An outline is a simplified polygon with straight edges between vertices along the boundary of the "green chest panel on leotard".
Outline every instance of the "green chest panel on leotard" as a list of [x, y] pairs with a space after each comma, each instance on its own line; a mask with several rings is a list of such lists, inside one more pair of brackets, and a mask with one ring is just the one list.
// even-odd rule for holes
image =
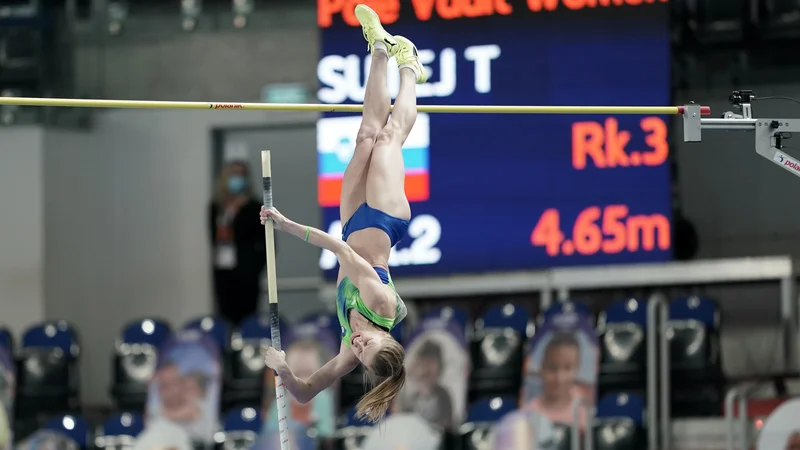
[[[376, 325], [387, 330], [391, 330], [404, 319], [407, 314], [406, 306], [400, 297], [396, 295], [397, 304], [395, 318], [391, 319], [379, 315], [366, 306], [360, 296], [359, 290], [348, 277], [344, 277], [339, 285], [337, 292], [337, 315], [341, 328], [342, 340], [350, 347], [350, 340], [353, 333], [349, 321], [349, 312], [353, 309], [362, 315]], [[394, 290], [395, 288], [391, 280], [387, 285]]]

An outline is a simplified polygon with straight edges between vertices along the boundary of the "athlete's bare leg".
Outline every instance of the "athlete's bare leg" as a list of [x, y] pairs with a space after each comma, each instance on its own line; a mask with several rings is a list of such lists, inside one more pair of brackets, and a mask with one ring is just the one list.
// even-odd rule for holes
[[371, 153], [380, 132], [386, 124], [390, 111], [391, 99], [387, 85], [387, 70], [390, 53], [394, 53], [397, 42], [382, 27], [378, 18], [371, 9], [357, 6], [356, 13], [362, 24], [362, 28], [372, 54], [371, 64], [367, 80], [361, 125], [356, 138], [356, 145], [353, 156], [346, 169], [343, 177], [340, 204], [340, 218], [343, 224], [347, 221], [361, 204], [367, 201], [366, 194], [367, 175], [370, 162]]
[[416, 53], [416, 49], [410, 41], [400, 36], [396, 36], [399, 48], [397, 58], [400, 69], [400, 87], [389, 122], [382, 129], [373, 148], [367, 178], [367, 202], [373, 207], [393, 216], [404, 219], [410, 219], [410, 207], [404, 192], [405, 168], [401, 149], [417, 118], [416, 85], [425, 81], [425, 75]]

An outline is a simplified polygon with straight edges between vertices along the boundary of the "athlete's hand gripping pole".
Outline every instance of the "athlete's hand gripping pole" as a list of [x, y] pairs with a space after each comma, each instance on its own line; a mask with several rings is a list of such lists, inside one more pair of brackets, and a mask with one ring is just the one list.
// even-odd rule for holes
[[[265, 225], [266, 251], [266, 261], [270, 321], [271, 339], [272, 347], [281, 352], [280, 330], [278, 304], [275, 248], [274, 231], [274, 225], [271, 220], [267, 220]], [[276, 371], [275, 378], [275, 387], [279, 426], [280, 445], [282, 450], [289, 450], [288, 417], [287, 399], [284, 384]], [[273, 208], [273, 202], [270, 151], [266, 150], [261, 152], [262, 166], [262, 185], [263, 203], [266, 208]]]

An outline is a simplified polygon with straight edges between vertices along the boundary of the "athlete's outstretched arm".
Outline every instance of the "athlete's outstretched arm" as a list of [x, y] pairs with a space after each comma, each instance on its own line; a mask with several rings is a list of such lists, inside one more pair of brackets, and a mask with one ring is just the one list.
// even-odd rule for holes
[[286, 363], [284, 352], [279, 352], [273, 348], [268, 348], [265, 361], [268, 366], [274, 369], [281, 378], [286, 388], [299, 403], [306, 403], [313, 399], [317, 394], [330, 386], [337, 380], [353, 370], [360, 363], [353, 353], [342, 343], [340, 347], [340, 353], [313, 374], [305, 381], [294, 375]]
[[315, 246], [329, 250], [337, 256], [340, 265], [347, 275], [360, 290], [365, 291], [380, 290], [381, 284], [380, 280], [373, 268], [346, 243], [340, 239], [335, 238], [321, 230], [294, 222], [284, 216], [274, 208], [268, 209], [262, 207], [260, 216], [262, 224], [266, 224], [266, 220], [273, 220], [276, 228], [293, 235]]
[[269, 209], [262, 207], [260, 217], [262, 225], [266, 224], [266, 220], [272, 220], [275, 225], [275, 228], [293, 235], [315, 246], [329, 250], [338, 255], [345, 250], [344, 247], [348, 247], [341, 239], [337, 239], [321, 230], [316, 228], [299, 224], [287, 218], [274, 208]]

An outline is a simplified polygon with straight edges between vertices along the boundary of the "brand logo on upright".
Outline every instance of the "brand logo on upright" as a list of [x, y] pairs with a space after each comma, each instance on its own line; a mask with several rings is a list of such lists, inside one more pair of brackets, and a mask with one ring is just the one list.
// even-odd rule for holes
[[789, 161], [787, 160], [784, 164], [784, 166], [787, 166], [795, 170], [796, 171], [800, 172], [800, 164], [796, 163], [797, 162]]
[[795, 174], [800, 176], [800, 162], [789, 156], [778, 151], [773, 158], [773, 162], [774, 161], [786, 168], [795, 172]]

